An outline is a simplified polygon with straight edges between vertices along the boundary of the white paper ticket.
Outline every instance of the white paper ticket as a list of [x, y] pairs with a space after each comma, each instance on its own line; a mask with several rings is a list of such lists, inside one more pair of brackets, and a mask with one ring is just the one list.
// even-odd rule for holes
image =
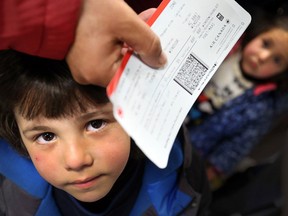
[[162, 46], [167, 56], [168, 62], [164, 68], [156, 70], [146, 65], [134, 54], [126, 55], [119, 70], [109, 85], [107, 91], [114, 108], [114, 114], [116, 119], [133, 139], [146, 156], [160, 168], [166, 168], [171, 149], [176, 136], [189, 110], [207, 83], [252, 20], [249, 14], [233, 0], [164, 0], [160, 5], [155, 13], [149, 21], [151, 28], [160, 38]]

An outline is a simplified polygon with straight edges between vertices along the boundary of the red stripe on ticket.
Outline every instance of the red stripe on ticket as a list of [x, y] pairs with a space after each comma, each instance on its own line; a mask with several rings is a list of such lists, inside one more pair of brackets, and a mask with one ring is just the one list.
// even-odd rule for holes
[[[126, 65], [130, 58], [132, 54], [132, 52], [126, 52], [128, 53], [124, 56], [120, 66], [116, 72], [114, 76], [107, 87], [107, 89], [106, 90], [109, 97], [112, 95], [116, 88]], [[163, 0], [155, 12], [147, 22], [148, 25], [151, 26], [159, 16], [165, 8], [170, 1], [171, 0]]]

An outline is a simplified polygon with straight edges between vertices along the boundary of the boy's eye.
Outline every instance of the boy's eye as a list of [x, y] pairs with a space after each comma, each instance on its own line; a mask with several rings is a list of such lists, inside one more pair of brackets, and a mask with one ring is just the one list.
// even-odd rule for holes
[[96, 119], [98, 120], [93, 120], [88, 123], [87, 128], [88, 131], [98, 131], [105, 127], [107, 123], [107, 122], [102, 119]]
[[262, 43], [262, 47], [265, 48], [269, 48], [270, 44], [270, 43], [267, 39], [263, 39]]
[[36, 141], [41, 144], [43, 144], [53, 141], [56, 137], [54, 133], [48, 132], [46, 132], [41, 134], [37, 137]]
[[278, 65], [281, 65], [282, 61], [281, 57], [277, 56], [276, 55], [273, 59], [274, 63]]

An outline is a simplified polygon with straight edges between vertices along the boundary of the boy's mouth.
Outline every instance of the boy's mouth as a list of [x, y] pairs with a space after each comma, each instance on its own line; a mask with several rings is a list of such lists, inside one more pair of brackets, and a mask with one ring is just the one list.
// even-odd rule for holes
[[86, 179], [77, 180], [71, 183], [71, 185], [75, 186], [79, 188], [86, 189], [84, 188], [88, 188], [94, 185], [103, 175], [98, 175], [100, 176], [85, 178]]
[[256, 59], [248, 58], [250, 59], [246, 59], [244, 63], [243, 61], [242, 64], [243, 66], [243, 62], [246, 66], [247, 69], [247, 67], [251, 69], [249, 70], [256, 70], [258, 66], [258, 61]]
[[258, 65], [257, 61], [254, 61], [252, 59], [249, 63], [252, 69], [256, 69]]

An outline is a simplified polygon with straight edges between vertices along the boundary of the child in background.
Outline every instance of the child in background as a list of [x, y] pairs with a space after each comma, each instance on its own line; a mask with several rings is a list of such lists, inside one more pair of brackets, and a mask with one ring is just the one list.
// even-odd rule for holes
[[268, 132], [274, 119], [288, 109], [287, 101], [288, 97], [287, 87], [288, 83], [288, 18], [283, 16], [259, 22], [256, 15], [252, 17], [252, 23], [245, 34], [238, 50], [228, 56], [217, 71], [203, 91], [190, 111], [189, 116], [190, 122], [189, 131], [192, 144], [200, 153], [207, 162], [207, 169], [208, 177], [213, 185], [217, 187], [214, 182], [232, 173], [238, 163], [248, 155], [264, 134]]
[[210, 195], [204, 169], [191, 148], [191, 144], [187, 143], [182, 129], [174, 143], [168, 166], [164, 169], [160, 169], [147, 159], [113, 117], [112, 106], [108, 99], [104, 88], [90, 85], [80, 85], [74, 81], [65, 62], [39, 58], [9, 50], [0, 52], [0, 134], [3, 139], [0, 143], [0, 215], [67, 215], [161, 215], [165, 216], [183, 213], [187, 215], [202, 215], [207, 207]]

